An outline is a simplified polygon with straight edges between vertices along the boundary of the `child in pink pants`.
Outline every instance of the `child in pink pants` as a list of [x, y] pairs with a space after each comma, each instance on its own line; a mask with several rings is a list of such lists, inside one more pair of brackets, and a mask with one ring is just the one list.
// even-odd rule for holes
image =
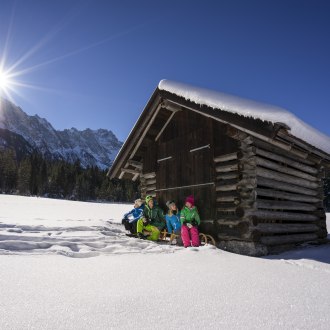
[[184, 246], [185, 247], [191, 246], [198, 247], [200, 244], [199, 240], [199, 236], [198, 225], [200, 225], [200, 219], [197, 208], [194, 205], [194, 196], [188, 196], [185, 201], [185, 205], [182, 210], [180, 214], [180, 218], [182, 226], [181, 229], [181, 235]]

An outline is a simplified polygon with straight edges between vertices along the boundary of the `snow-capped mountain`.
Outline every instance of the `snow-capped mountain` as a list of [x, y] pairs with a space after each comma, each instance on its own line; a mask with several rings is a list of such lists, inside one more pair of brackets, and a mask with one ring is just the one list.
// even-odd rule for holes
[[[111, 131], [104, 129], [93, 130], [89, 129], [81, 131], [74, 128], [68, 129], [61, 131], [55, 130], [47, 120], [36, 115], [32, 116], [27, 115], [22, 109], [6, 99], [0, 98], [0, 128], [17, 134], [21, 136], [26, 140], [28, 144], [49, 158], [56, 159], [63, 159], [72, 162], [80, 160], [82, 166], [97, 166], [103, 169], [108, 168], [112, 163], [122, 144]], [[10, 144], [2, 136], [2, 145]]]

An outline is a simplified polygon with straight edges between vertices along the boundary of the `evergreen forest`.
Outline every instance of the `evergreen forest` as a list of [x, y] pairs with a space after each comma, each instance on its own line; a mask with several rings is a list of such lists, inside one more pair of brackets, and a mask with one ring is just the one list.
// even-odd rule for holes
[[107, 170], [102, 170], [97, 167], [93, 167], [83, 168], [78, 161], [72, 164], [62, 160], [51, 160], [47, 159], [39, 153], [35, 152], [27, 156], [21, 158], [17, 157], [16, 152], [11, 149], [0, 150], [0, 193], [68, 199], [84, 201], [97, 201], [95, 200], [114, 202], [130, 202], [139, 197], [139, 189], [138, 184], [129, 180], [111, 180], [106, 176]]

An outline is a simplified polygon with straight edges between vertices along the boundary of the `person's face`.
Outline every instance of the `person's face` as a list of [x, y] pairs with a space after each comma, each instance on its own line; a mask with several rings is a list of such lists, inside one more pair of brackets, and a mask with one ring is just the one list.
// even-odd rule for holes
[[185, 205], [189, 208], [193, 207], [191, 206], [193, 205], [189, 202], [186, 202]]
[[154, 202], [152, 198], [148, 203], [148, 206], [151, 208], [153, 208], [154, 204]]
[[177, 207], [175, 203], [172, 203], [170, 207], [172, 211], [176, 211], [177, 209]]
[[134, 204], [134, 208], [138, 208], [139, 207], [138, 203], [135, 202]]

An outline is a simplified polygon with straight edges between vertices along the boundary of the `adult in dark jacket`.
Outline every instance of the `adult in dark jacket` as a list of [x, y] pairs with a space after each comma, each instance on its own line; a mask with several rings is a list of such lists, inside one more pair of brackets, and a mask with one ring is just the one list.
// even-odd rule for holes
[[154, 204], [153, 196], [148, 195], [145, 200], [145, 207], [143, 213], [143, 217], [137, 223], [137, 233], [138, 237], [142, 238], [146, 238], [150, 240], [158, 240], [161, 230], [164, 229], [166, 223], [165, 222], [163, 211], [160, 207]]

